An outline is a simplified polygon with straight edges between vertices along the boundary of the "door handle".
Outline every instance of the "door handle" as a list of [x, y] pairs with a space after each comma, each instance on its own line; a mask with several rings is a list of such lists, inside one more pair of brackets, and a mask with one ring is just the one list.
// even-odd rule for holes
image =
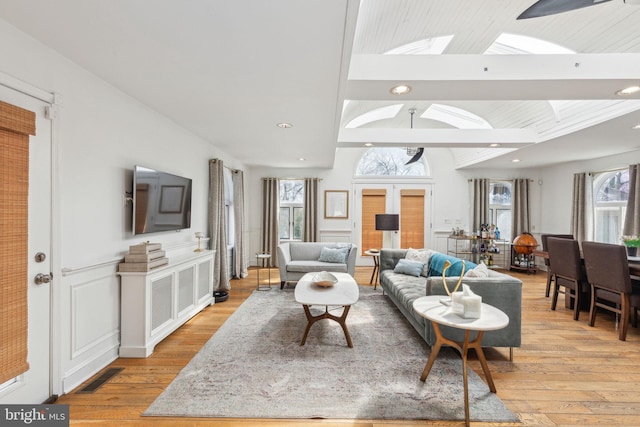
[[43, 284], [50, 283], [52, 276], [51, 274], [45, 274], [39, 273], [35, 276], [34, 280], [35, 284], [39, 285]]

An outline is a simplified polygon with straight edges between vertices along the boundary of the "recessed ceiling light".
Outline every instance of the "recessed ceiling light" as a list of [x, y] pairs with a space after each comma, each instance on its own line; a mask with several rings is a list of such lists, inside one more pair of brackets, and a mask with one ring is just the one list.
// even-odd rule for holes
[[412, 90], [411, 86], [402, 84], [393, 87], [390, 89], [390, 93], [394, 95], [403, 95], [408, 93]]
[[287, 129], [292, 127], [292, 123], [282, 122], [280, 124], [279, 122], [276, 126], [283, 129]]
[[640, 124], [638, 124], [634, 126], [631, 128], [635, 130], [640, 130]]
[[300, 158], [297, 160], [302, 161], [306, 161], [306, 158]]
[[373, 144], [371, 143], [365, 143], [364, 146], [369, 147], [373, 146]]
[[520, 159], [514, 159], [511, 161], [515, 163], [520, 162]]
[[502, 144], [497, 143], [493, 143], [488, 146], [494, 148], [497, 147], [498, 147]]
[[621, 96], [634, 94], [638, 92], [640, 92], [640, 86], [631, 86], [617, 91], [616, 94]]

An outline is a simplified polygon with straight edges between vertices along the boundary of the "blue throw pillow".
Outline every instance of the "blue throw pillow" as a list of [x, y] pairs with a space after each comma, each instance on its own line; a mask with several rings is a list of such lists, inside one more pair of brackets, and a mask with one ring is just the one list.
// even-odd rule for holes
[[405, 259], [400, 259], [396, 265], [394, 269], [394, 273], [406, 274], [417, 277], [421, 275], [424, 265], [425, 264], [418, 261], [409, 260]]
[[320, 254], [319, 261], [323, 262], [336, 263], [346, 263], [346, 259], [348, 254], [349, 248], [335, 248], [323, 247]]
[[[430, 265], [428, 276], [441, 276], [446, 261], [448, 260], [452, 265], [446, 270], [446, 277], [455, 276], [460, 276], [462, 272], [462, 260], [458, 258], [440, 253], [435, 253], [431, 255], [429, 267]], [[465, 272], [474, 268], [478, 265], [465, 259]]]

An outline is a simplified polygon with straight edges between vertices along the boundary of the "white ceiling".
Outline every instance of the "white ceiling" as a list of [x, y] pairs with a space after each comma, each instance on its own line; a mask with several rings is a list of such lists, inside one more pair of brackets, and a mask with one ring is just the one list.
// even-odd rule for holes
[[[309, 167], [332, 168], [337, 147], [361, 147], [364, 142], [405, 147], [409, 145], [450, 147], [458, 167], [516, 167], [510, 160], [521, 157], [517, 167], [530, 167], [571, 160], [590, 159], [640, 148], [640, 131], [630, 129], [640, 122], [640, 93], [622, 100], [614, 91], [640, 81], [640, 8], [618, 0], [553, 16], [519, 21], [515, 18], [535, 0], [233, 0], [145, 1], [125, 0], [0, 0], [0, 17], [135, 98], [247, 164], [291, 168]], [[576, 55], [483, 55], [501, 33], [505, 32], [539, 38], [575, 51]], [[494, 129], [461, 129], [419, 116], [433, 103], [464, 109], [485, 119]], [[455, 36], [441, 55], [382, 55], [386, 51], [419, 40], [448, 35]], [[367, 111], [393, 104], [403, 104], [396, 118], [380, 120], [355, 129], [344, 129], [347, 123]], [[408, 83], [414, 90], [402, 97], [389, 94], [390, 87], [397, 83]], [[276, 127], [279, 122], [293, 123], [289, 130]], [[417, 109], [411, 130], [409, 108]], [[487, 148], [489, 142], [502, 142], [501, 148]], [[548, 100], [573, 100], [559, 105]]]

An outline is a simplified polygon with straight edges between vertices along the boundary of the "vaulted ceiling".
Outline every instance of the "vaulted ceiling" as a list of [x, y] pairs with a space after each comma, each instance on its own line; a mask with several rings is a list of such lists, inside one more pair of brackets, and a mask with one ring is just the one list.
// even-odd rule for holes
[[[551, 16], [522, 20], [515, 18], [535, 0], [237, 0], [143, 1], [119, 0], [0, 0], [0, 17], [67, 58], [247, 164], [289, 168], [332, 167], [337, 147], [388, 146], [449, 147], [458, 167], [533, 167], [559, 162], [593, 158], [640, 149], [640, 130], [631, 129], [640, 123], [640, 93], [619, 96], [616, 90], [640, 84], [640, 7], [617, 0]], [[412, 87], [406, 95], [393, 95], [389, 90], [398, 83]], [[277, 123], [291, 123], [291, 128], [279, 128]]]

